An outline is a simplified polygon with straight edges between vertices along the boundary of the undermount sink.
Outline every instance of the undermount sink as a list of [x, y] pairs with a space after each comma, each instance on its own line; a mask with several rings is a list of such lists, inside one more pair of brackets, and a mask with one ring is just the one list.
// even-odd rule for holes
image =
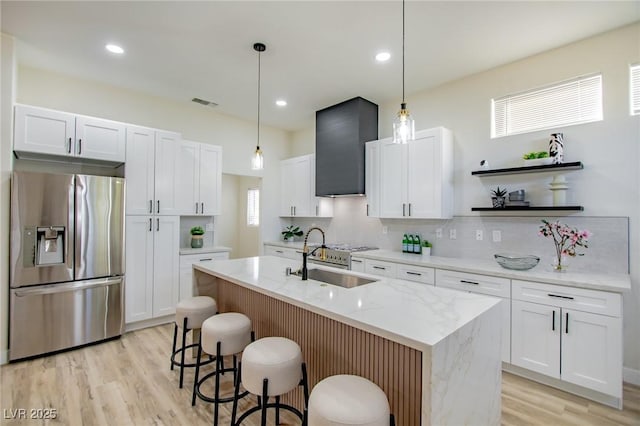
[[310, 269], [308, 272], [308, 278], [312, 280], [321, 281], [330, 284], [340, 286], [346, 288], [351, 288], [371, 283], [377, 281], [377, 280], [365, 278], [357, 276], [340, 273], [321, 269]]

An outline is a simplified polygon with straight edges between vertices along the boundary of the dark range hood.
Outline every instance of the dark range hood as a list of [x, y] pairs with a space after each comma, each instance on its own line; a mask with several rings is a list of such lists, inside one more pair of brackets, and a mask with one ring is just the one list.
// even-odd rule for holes
[[363, 195], [365, 191], [365, 142], [378, 139], [378, 106], [363, 98], [357, 97], [316, 112], [316, 196], [323, 196], [327, 197]]

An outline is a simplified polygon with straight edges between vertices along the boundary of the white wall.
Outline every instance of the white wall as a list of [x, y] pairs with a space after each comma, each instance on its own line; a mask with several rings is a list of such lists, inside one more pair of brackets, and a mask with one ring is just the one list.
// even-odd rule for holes
[[9, 264], [10, 178], [12, 167], [13, 157], [11, 149], [12, 145], [13, 121], [12, 106], [14, 102], [16, 81], [16, 65], [14, 39], [0, 33], [0, 138], [0, 364], [4, 364], [8, 358], [8, 294]]
[[222, 198], [221, 215], [215, 219], [215, 237], [216, 245], [231, 247], [230, 258], [238, 258], [238, 242], [236, 234], [237, 224], [240, 219], [239, 214], [238, 198], [240, 183], [240, 177], [237, 175], [223, 173], [222, 178]]
[[245, 257], [250, 257], [259, 255], [261, 247], [261, 242], [259, 236], [259, 227], [251, 226], [247, 226], [247, 201], [248, 189], [252, 188], [256, 188], [260, 189], [260, 196], [259, 201], [261, 205], [264, 198], [260, 179], [255, 177], [239, 176], [238, 201], [238, 216], [237, 226], [238, 252], [236, 257], [240, 258]]
[[[569, 199], [585, 207], [585, 212], [572, 216], [629, 216], [629, 250], [632, 291], [624, 295], [624, 363], [626, 367], [640, 371], [640, 247], [640, 116], [629, 116], [629, 64], [640, 62], [640, 24], [635, 24], [443, 85], [434, 89], [408, 96], [408, 106], [416, 120], [416, 129], [444, 126], [453, 131], [455, 141], [455, 214], [459, 216], [479, 216], [471, 211], [471, 206], [488, 206], [489, 189], [499, 185], [513, 189], [525, 188], [533, 204], [549, 204], [552, 195], [546, 188], [551, 178], [543, 174], [477, 178], [470, 175], [482, 159], [488, 159], [492, 167], [520, 166], [522, 154], [531, 151], [546, 150], [550, 132], [563, 131], [565, 138], [565, 161], [583, 161], [585, 170], [571, 172], [566, 175], [570, 185]], [[492, 98], [595, 72], [603, 73], [604, 105], [604, 121], [495, 139], [490, 138], [490, 102]], [[399, 101], [379, 106], [379, 137], [391, 136], [391, 123], [399, 107]], [[295, 155], [314, 152], [314, 139], [311, 127], [293, 134]], [[350, 214], [354, 229], [367, 222], [361, 207]], [[407, 87], [410, 93], [412, 84], [408, 80]]]

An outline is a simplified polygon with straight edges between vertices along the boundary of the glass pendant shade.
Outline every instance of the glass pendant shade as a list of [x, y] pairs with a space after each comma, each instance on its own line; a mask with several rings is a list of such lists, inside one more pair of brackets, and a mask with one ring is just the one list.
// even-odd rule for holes
[[401, 107], [393, 123], [393, 143], [404, 144], [415, 139], [415, 123], [410, 113], [406, 108], [406, 104], [402, 102]]
[[251, 166], [253, 170], [262, 170], [264, 166], [264, 159], [263, 154], [260, 148], [258, 146], [251, 160]]

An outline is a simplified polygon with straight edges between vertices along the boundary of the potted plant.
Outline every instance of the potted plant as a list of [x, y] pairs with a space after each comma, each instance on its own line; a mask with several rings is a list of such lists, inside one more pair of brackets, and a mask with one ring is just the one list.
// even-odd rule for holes
[[191, 247], [194, 248], [202, 248], [203, 246], [203, 236], [205, 232], [203, 228], [200, 226], [195, 226], [190, 229], [191, 239]]
[[507, 189], [502, 189], [498, 186], [496, 189], [492, 190], [492, 203], [494, 208], [504, 208], [505, 206], [506, 201], [505, 197], [507, 193]]
[[523, 158], [525, 166], [529, 166], [546, 165], [552, 163], [552, 159], [549, 155], [547, 151], [540, 151], [538, 152], [530, 152], [523, 155]]
[[431, 250], [432, 244], [425, 239], [426, 240], [422, 240], [421, 245], [421, 250], [422, 256], [427, 257], [431, 255]]
[[289, 225], [291, 226], [286, 227], [284, 231], [280, 232], [283, 236], [284, 241], [289, 241], [290, 238], [293, 242], [294, 237], [303, 235], [303, 231], [297, 226]]

